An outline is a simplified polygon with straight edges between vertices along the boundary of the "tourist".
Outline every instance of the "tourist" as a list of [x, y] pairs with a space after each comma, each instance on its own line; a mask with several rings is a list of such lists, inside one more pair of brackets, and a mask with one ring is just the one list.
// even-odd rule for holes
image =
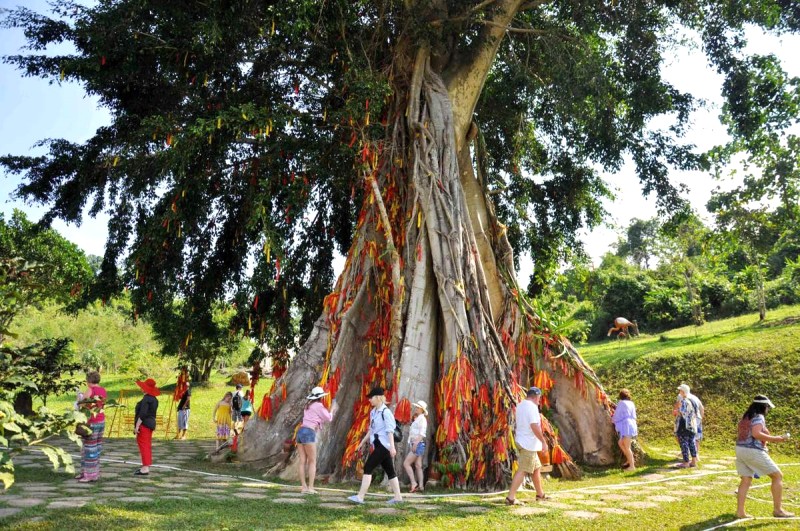
[[678, 468], [697, 467], [697, 449], [695, 441], [695, 437], [697, 432], [698, 412], [694, 401], [688, 398], [687, 385], [683, 384], [678, 387], [679, 393], [678, 399], [673, 409], [673, 414], [675, 418], [674, 432], [677, 438], [681, 449], [682, 457], [682, 463], [678, 464]]
[[320, 387], [315, 387], [307, 397], [302, 423], [297, 435], [297, 444], [299, 455], [299, 472], [301, 484], [301, 494], [316, 494], [314, 486], [316, 471], [316, 435], [324, 424], [331, 422], [332, 416], [320, 399], [329, 394]]
[[100, 456], [102, 449], [102, 438], [105, 426], [104, 403], [107, 397], [107, 391], [99, 385], [100, 381], [100, 374], [96, 371], [89, 371], [86, 376], [87, 389], [80, 394], [79, 406], [91, 409], [88, 420], [88, 428], [92, 432], [84, 437], [81, 453], [81, 472], [76, 478], [80, 482], [95, 482], [99, 478], [100, 468]]
[[542, 391], [537, 387], [532, 387], [528, 389], [526, 398], [519, 403], [516, 408], [516, 428], [514, 436], [518, 450], [518, 468], [512, 479], [508, 496], [505, 500], [506, 505], [515, 505], [519, 503], [515, 496], [517, 491], [522, 484], [526, 474], [532, 474], [533, 483], [535, 488], [537, 501], [548, 499], [542, 487], [541, 470], [542, 466], [538, 455], [539, 451], [549, 451], [542, 431], [539, 408]]
[[737, 472], [741, 479], [737, 494], [737, 518], [746, 518], [751, 517], [745, 513], [745, 503], [748, 491], [754, 477], [769, 476], [771, 480], [771, 489], [773, 501], [773, 516], [780, 518], [788, 518], [796, 516], [784, 510], [782, 506], [783, 487], [782, 482], [783, 477], [781, 471], [767, 453], [766, 442], [786, 442], [790, 437], [789, 432], [781, 436], [770, 435], [765, 422], [765, 415], [776, 406], [764, 395], [757, 395], [739, 422], [736, 446], [735, 451]]
[[398, 478], [394, 468], [393, 460], [397, 453], [395, 446], [394, 433], [396, 422], [393, 414], [386, 406], [385, 402], [384, 389], [380, 387], [375, 387], [369, 392], [368, 397], [371, 405], [369, 430], [360, 443], [360, 447], [365, 447], [371, 442], [372, 450], [364, 466], [364, 473], [359, 493], [348, 498], [353, 503], [364, 504], [364, 499], [372, 480], [372, 471], [379, 465], [383, 468], [394, 496], [386, 503], [393, 504], [403, 502]]
[[410, 491], [411, 493], [424, 491], [423, 461], [426, 447], [425, 439], [427, 432], [427, 403], [421, 400], [412, 404], [413, 410], [413, 420], [409, 432], [409, 451], [404, 461], [403, 465], [410, 479], [411, 486]]
[[697, 461], [700, 460], [699, 452], [700, 448], [700, 443], [703, 438], [703, 420], [705, 413], [704, 405], [697, 396], [691, 393], [690, 387], [686, 384], [683, 384], [678, 388], [683, 390], [686, 394], [686, 396], [693, 404], [697, 413], [697, 431], [695, 435], [695, 443], [697, 454]]
[[216, 424], [216, 450], [219, 450], [222, 445], [227, 442], [230, 437], [232, 421], [231, 409], [231, 403], [234, 395], [229, 390], [216, 405], [211, 416]]
[[190, 408], [191, 392], [190, 383], [186, 381], [186, 388], [184, 392], [181, 396], [177, 408], [177, 418], [178, 430], [175, 439], [185, 440], [188, 427], [190, 412]]
[[230, 411], [233, 428], [236, 433], [238, 433], [238, 425], [243, 422], [242, 409], [243, 401], [242, 384], [236, 384], [236, 390], [232, 396]]
[[149, 475], [149, 468], [152, 463], [152, 434], [156, 427], [156, 417], [158, 406], [158, 401], [156, 397], [160, 395], [160, 390], [156, 387], [156, 383], [151, 377], [143, 381], [136, 381], [136, 383], [144, 393], [143, 398], [136, 404], [135, 411], [135, 415], [134, 434], [140, 451], [142, 466], [133, 474], [138, 476]]
[[638, 435], [636, 409], [631, 397], [631, 392], [627, 389], [622, 389], [619, 393], [619, 399], [612, 420], [619, 437], [618, 443], [626, 462], [623, 466], [623, 470], [627, 471], [631, 471], [635, 470], [635, 461], [631, 447], [633, 438]]
[[243, 425], [245, 425], [251, 416], [253, 412], [253, 407], [252, 402], [251, 391], [249, 390], [245, 392], [244, 397], [242, 401], [241, 414], [243, 421]]

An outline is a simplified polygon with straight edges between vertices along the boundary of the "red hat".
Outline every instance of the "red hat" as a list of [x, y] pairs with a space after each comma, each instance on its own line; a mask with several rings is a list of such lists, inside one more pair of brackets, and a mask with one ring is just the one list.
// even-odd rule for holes
[[156, 384], [155, 379], [149, 378], [144, 381], [136, 381], [136, 383], [142, 390], [146, 394], [154, 396], [159, 396], [161, 393]]

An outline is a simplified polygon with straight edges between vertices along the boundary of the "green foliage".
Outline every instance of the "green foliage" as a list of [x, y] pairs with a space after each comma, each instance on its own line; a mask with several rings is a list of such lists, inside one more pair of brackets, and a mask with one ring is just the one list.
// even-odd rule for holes
[[[87, 296], [107, 300], [129, 286], [136, 314], [148, 315], [162, 337], [213, 337], [214, 304], [234, 292], [240, 325], [254, 321], [249, 313], [256, 296], [272, 288], [284, 310], [275, 319], [265, 310], [246, 332], [261, 340], [265, 321], [287, 349], [310, 327], [332, 285], [332, 251], [348, 252], [364, 193], [353, 163], [363, 142], [386, 142], [389, 102], [406, 100], [415, 50], [428, 43], [433, 51], [431, 66], [447, 82], [473, 67], [481, 55], [497, 46], [492, 68], [476, 69], [483, 91], [472, 116], [482, 131], [486, 150], [484, 184], [493, 197], [512, 244], [536, 257], [531, 292], [538, 295], [554, 276], [559, 262], [580, 256], [576, 233], [602, 221], [602, 200], [611, 195], [598, 170], [618, 171], [627, 155], [634, 163], [645, 193], [654, 193], [662, 211], [680, 210], [684, 202], [669, 180], [669, 168], [704, 168], [707, 160], [681, 141], [695, 100], [661, 78], [661, 64], [677, 24], [698, 32], [710, 62], [724, 76], [727, 114], [736, 133], [751, 138], [786, 116], [779, 108], [761, 108], [774, 94], [789, 107], [783, 89], [789, 83], [773, 59], [746, 57], [744, 29], [752, 24], [774, 32], [799, 30], [794, 4], [771, 1], [729, 6], [712, 0], [689, 2], [525, 2], [506, 18], [501, 2], [292, 1], [174, 2], [127, 0], [80, 5], [68, 0], [54, 0], [48, 16], [21, 7], [5, 14], [3, 26], [23, 28], [29, 44], [25, 53], [4, 58], [26, 75], [78, 83], [111, 110], [112, 123], [83, 144], [48, 139], [43, 157], [5, 156], [0, 161], [10, 172], [26, 175], [19, 195], [51, 207], [44, 218], [79, 222], [86, 205], [91, 214], [110, 208], [109, 237], [97, 280]], [[499, 20], [517, 25], [496, 44], [491, 34]], [[75, 53], [43, 53], [50, 45], [63, 43]], [[654, 126], [655, 117], [668, 117], [662, 129]], [[117, 265], [128, 255], [122, 272]]]
[[[139, 365], [134, 366], [133, 370], [150, 365], [157, 365], [160, 346], [153, 336], [152, 328], [149, 323], [141, 319], [135, 323], [130, 319], [130, 302], [123, 297], [118, 297], [104, 304], [97, 302], [74, 314], [65, 313], [62, 306], [52, 303], [41, 304], [36, 307], [28, 307], [21, 313], [15, 328], [17, 338], [13, 341], [13, 345], [24, 345], [36, 342], [41, 338], [66, 337], [72, 339], [71, 348], [76, 361], [81, 361], [85, 368], [98, 367], [105, 371], [116, 372], [136, 353], [147, 353], [148, 357]], [[176, 359], [168, 359], [172, 368], [177, 364]]]
[[[581, 349], [581, 355], [593, 366], [609, 392], [624, 387], [631, 389], [639, 413], [641, 439], [645, 441], [668, 441], [672, 435], [672, 418], [669, 412], [676, 395], [676, 386], [685, 381], [703, 401], [707, 412], [704, 422], [704, 435], [711, 444], [729, 446], [735, 435], [735, 425], [754, 395], [761, 393], [768, 395], [779, 407], [770, 412], [768, 423], [772, 433], [790, 431], [800, 423], [800, 396], [797, 392], [800, 382], [800, 306], [786, 306], [774, 310], [766, 321], [760, 323], [756, 314], [668, 331], [662, 335], [663, 341], [656, 337], [645, 337], [633, 342], [619, 342], [587, 345]], [[775, 446], [780, 451], [798, 451], [800, 444]]]
[[63, 304], [74, 303], [78, 297], [86, 293], [94, 277], [93, 272], [85, 255], [77, 246], [64, 238], [54, 230], [30, 222], [22, 211], [15, 210], [10, 220], [6, 221], [0, 212], [0, 259], [21, 258], [31, 263], [44, 265], [31, 271], [32, 281], [42, 286], [42, 290], [27, 290], [28, 296], [36, 295], [36, 299], [21, 301], [22, 306], [40, 301], [45, 298], [57, 301]]

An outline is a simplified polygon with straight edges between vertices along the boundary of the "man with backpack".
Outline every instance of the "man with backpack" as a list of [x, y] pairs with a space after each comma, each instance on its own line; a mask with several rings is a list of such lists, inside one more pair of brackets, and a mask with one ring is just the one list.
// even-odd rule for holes
[[234, 431], [237, 435], [243, 422], [242, 410], [243, 402], [242, 384], [236, 384], [236, 390], [233, 395], [231, 403], [231, 419], [234, 427]]

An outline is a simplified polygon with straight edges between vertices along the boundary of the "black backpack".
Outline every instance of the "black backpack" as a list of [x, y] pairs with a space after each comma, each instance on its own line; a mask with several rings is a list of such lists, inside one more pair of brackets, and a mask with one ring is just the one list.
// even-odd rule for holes
[[242, 400], [241, 395], [237, 392], [238, 393], [234, 393], [232, 401], [232, 408], [235, 410], [240, 411], [242, 406]]
[[[394, 442], [397, 443], [402, 442], [403, 436], [401, 423], [396, 422], [396, 426], [395, 426], [393, 434]], [[385, 411], [384, 409], [381, 413], [382, 419], [385, 421], [383, 412]]]

